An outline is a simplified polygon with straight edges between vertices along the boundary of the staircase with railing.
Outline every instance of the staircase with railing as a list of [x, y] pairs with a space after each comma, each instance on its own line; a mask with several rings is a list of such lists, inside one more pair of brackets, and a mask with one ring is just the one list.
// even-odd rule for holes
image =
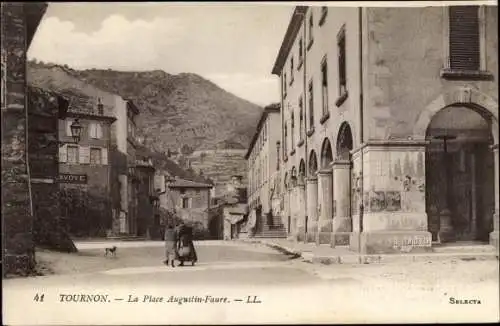
[[256, 238], [286, 238], [287, 234], [285, 226], [283, 224], [280, 216], [266, 216], [266, 214], [262, 214], [258, 219], [258, 227], [256, 232], [253, 237]]

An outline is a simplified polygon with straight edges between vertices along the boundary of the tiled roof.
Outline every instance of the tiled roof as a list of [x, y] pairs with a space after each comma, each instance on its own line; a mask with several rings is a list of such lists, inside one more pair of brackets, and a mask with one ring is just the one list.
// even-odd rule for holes
[[176, 179], [176, 180], [168, 185], [169, 188], [212, 188], [213, 186], [209, 184], [195, 182], [187, 180], [181, 179]]

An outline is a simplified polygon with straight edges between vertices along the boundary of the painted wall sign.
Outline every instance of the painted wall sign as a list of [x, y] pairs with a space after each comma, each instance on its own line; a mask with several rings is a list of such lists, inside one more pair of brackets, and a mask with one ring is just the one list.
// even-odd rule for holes
[[57, 179], [59, 183], [63, 183], [82, 184], [87, 184], [87, 175], [83, 174], [59, 174]]

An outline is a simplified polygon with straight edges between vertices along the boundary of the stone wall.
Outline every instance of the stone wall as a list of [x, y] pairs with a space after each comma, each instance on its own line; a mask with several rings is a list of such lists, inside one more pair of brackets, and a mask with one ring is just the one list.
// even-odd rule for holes
[[365, 107], [364, 120], [365, 140], [397, 138], [404, 139], [413, 136], [415, 125], [424, 109], [431, 103], [453, 89], [467, 85], [477, 90], [484, 96], [495, 99], [497, 109], [498, 107], [498, 33], [497, 29], [498, 19], [498, 6], [485, 6], [485, 27], [484, 67], [493, 77], [489, 80], [448, 80], [440, 76], [441, 69], [447, 66], [446, 50], [448, 43], [445, 36], [446, 28], [446, 7], [378, 8], [365, 8], [366, 33], [364, 79]]
[[26, 24], [22, 3], [7, 3], [1, 2], [1, 33], [2, 45], [1, 49], [2, 73], [2, 101], [1, 105], [2, 135], [2, 224], [2, 241], [4, 269], [4, 273], [17, 272], [26, 272], [34, 268], [34, 244], [32, 240], [32, 234], [33, 218], [31, 213], [29, 191], [29, 182], [27, 176], [27, 160], [25, 148], [27, 133], [25, 65], [26, 59]]

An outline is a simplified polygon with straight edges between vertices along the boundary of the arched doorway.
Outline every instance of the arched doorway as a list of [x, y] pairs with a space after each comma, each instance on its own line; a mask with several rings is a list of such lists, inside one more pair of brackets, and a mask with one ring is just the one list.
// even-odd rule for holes
[[[336, 146], [336, 160], [333, 166], [333, 178], [334, 182], [333, 187], [333, 203], [334, 231], [340, 236], [335, 239], [336, 243], [340, 243], [344, 244], [349, 243], [349, 237], [348, 233], [352, 231], [353, 227], [352, 222], [352, 201], [355, 195], [352, 193], [351, 160], [351, 151], [353, 148], [353, 140], [350, 125], [346, 122], [341, 124], [338, 132]], [[346, 233], [342, 236], [339, 234]]]
[[309, 162], [308, 175], [311, 177], [315, 176], [317, 172], [318, 169], [317, 158], [315, 151], [314, 150], [310, 152]]
[[330, 142], [326, 137], [322, 144], [321, 155], [321, 168], [323, 169], [327, 167], [333, 161], [333, 157], [332, 150]]
[[306, 171], [305, 167], [305, 163], [304, 159], [301, 159], [299, 166], [299, 168], [298, 181], [303, 184], [305, 181]]
[[348, 123], [344, 122], [339, 129], [339, 133], [337, 139], [337, 149], [336, 153], [337, 155], [337, 159], [343, 160], [350, 161], [351, 156], [350, 152], [353, 148], [353, 141], [351, 129]]
[[457, 241], [487, 241], [489, 234], [493, 228], [493, 212], [495, 203], [494, 176], [494, 158], [489, 146], [493, 144], [491, 116], [487, 112], [477, 108], [473, 109], [462, 105], [452, 105], [442, 109], [433, 116], [426, 131], [426, 139], [429, 143], [426, 148], [426, 211], [428, 216], [429, 228], [434, 241], [446, 242]]
[[290, 176], [290, 180], [292, 188], [296, 186], [297, 180], [297, 170], [295, 166], [293, 166], [291, 170]]

